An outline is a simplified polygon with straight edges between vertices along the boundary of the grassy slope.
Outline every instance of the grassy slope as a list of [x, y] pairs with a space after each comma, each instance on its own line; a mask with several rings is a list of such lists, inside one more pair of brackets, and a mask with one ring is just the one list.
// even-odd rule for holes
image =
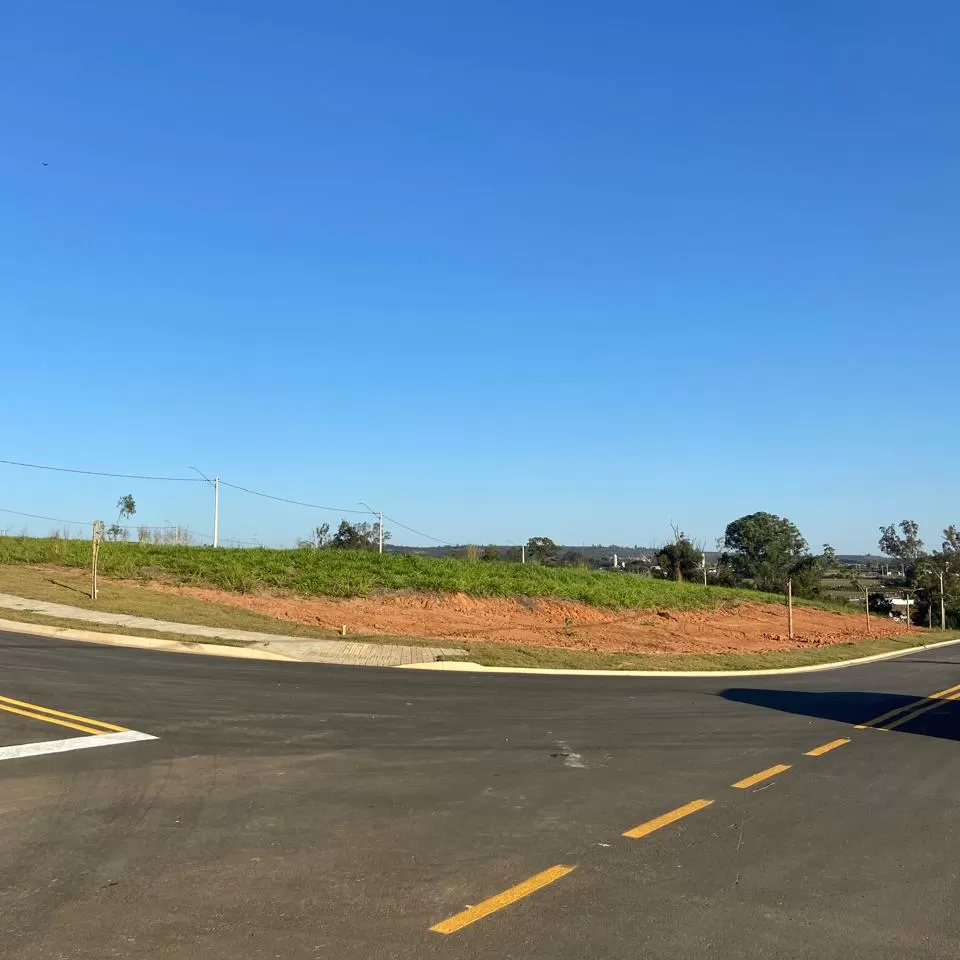
[[[767, 653], [721, 654], [658, 654], [636, 655], [454, 641], [451, 646], [464, 647], [470, 660], [492, 666], [527, 666], [578, 669], [710, 670], [767, 669], [831, 662], [906, 648], [960, 635], [932, 633], [919, 637], [879, 638], [859, 643]], [[145, 590], [135, 586], [102, 580], [98, 602], [94, 604], [85, 592], [89, 585], [89, 573], [79, 570], [37, 569], [19, 564], [0, 566], [0, 592], [84, 607], [185, 622], [299, 636], [328, 638], [337, 635], [332, 631], [284, 622], [256, 613], [181, 596]], [[0, 609], [0, 618], [92, 630], [188, 640], [196, 638], [68, 620]], [[436, 645], [437, 641], [402, 637], [351, 635], [351, 639], [371, 642]], [[236, 641], [204, 641], [240, 645]]]
[[[96, 603], [89, 596], [90, 574], [84, 571], [65, 569], [38, 569], [22, 565], [0, 566], [0, 592], [33, 599], [44, 600], [86, 609], [148, 617], [176, 622], [310, 638], [341, 639], [336, 630], [279, 620], [259, 613], [174, 594], [157, 592], [101, 578]], [[69, 621], [0, 607], [0, 618], [119, 633], [171, 638], [172, 634], [130, 629], [113, 625], [98, 626], [82, 621]], [[436, 640], [351, 634], [348, 639], [382, 643], [439, 645]]]
[[[563, 598], [596, 606], [685, 610], [707, 608], [738, 601], [783, 603], [781, 597], [750, 591], [676, 583], [607, 572], [437, 558], [338, 551], [195, 548], [105, 542], [101, 551], [100, 570], [105, 577], [132, 578], [161, 578], [243, 592], [264, 588], [290, 591], [304, 595], [361, 596], [379, 589], [433, 592], [461, 592], [477, 596], [519, 596]], [[89, 567], [90, 542], [0, 537], [0, 564], [51, 564], [70, 567]]]
[[600, 653], [552, 648], [540, 648], [485, 644], [466, 644], [469, 660], [488, 666], [533, 667], [595, 670], [665, 670], [690, 671], [779, 669], [839, 662], [878, 654], [904, 650], [930, 643], [960, 638], [960, 632], [952, 631], [942, 632], [935, 631], [906, 637], [879, 637], [860, 642], [772, 652], [708, 654], [650, 654]]

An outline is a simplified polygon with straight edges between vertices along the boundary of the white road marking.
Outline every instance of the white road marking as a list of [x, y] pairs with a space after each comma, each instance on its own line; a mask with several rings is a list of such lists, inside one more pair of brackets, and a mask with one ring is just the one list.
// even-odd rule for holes
[[127, 731], [93, 736], [84, 736], [58, 740], [29, 743], [4, 747], [0, 748], [0, 761], [84, 749], [142, 741], [159, 739], [151, 735], [132, 730]]

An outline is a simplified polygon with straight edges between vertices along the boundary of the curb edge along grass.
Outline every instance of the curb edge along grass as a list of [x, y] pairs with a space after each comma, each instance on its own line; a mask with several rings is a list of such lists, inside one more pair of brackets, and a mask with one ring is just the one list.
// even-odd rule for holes
[[579, 670], [575, 669], [492, 666], [483, 665], [468, 661], [440, 661], [432, 663], [409, 664], [401, 665], [395, 669], [459, 672], [522, 674], [567, 676], [674, 678], [740, 677], [797, 674], [840, 669], [904, 656], [921, 651], [960, 644], [959, 638], [859, 658], [795, 667], [748, 670], [683, 671], [671, 670]]
[[0, 619], [0, 631], [30, 635], [52, 637], [77, 641], [146, 649], [175, 653], [185, 653], [235, 658], [293, 662], [303, 662], [292, 657], [257, 649], [227, 646], [209, 643], [143, 637], [62, 627], [46, 624]]

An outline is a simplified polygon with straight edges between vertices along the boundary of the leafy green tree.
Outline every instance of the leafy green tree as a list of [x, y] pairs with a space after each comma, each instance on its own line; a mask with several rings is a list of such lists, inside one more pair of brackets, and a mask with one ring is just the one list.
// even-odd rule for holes
[[700, 578], [703, 574], [703, 548], [695, 543], [674, 525], [674, 542], [663, 546], [658, 552], [657, 559], [663, 578], [678, 581], [687, 581]]
[[532, 562], [544, 565], [549, 565], [555, 563], [559, 554], [559, 548], [555, 542], [551, 539], [546, 537], [531, 537], [527, 543], [527, 556]]
[[569, 550], [564, 552], [560, 560], [561, 566], [572, 567], [586, 567], [587, 563], [585, 555], [581, 551], [573, 550]]
[[485, 546], [480, 553], [479, 559], [486, 562], [497, 561], [501, 560], [501, 552], [499, 547], [490, 543], [489, 545]]
[[134, 497], [129, 494], [122, 497], [117, 501], [118, 515], [118, 522], [123, 519], [128, 519], [136, 514], [136, 503]]
[[[352, 524], [342, 519], [337, 530], [325, 545], [333, 549], [372, 551], [378, 550], [379, 545], [379, 525], [363, 522]], [[390, 540], [391, 533], [385, 530], [383, 536], [384, 541]]]
[[900, 561], [901, 567], [901, 572], [904, 577], [909, 577], [912, 569], [924, 555], [924, 546], [919, 537], [919, 528], [917, 522], [910, 520], [902, 520], [898, 525], [902, 533], [898, 534], [895, 524], [880, 527], [879, 549], [886, 555]]
[[722, 542], [725, 555], [722, 565], [727, 565], [735, 582], [749, 584], [757, 589], [774, 592], [783, 590], [788, 579], [801, 580], [800, 588], [794, 583], [795, 590], [800, 596], [813, 589], [815, 558], [810, 557], [807, 544], [796, 526], [788, 519], [765, 512], [759, 512], [739, 518], [728, 525]]

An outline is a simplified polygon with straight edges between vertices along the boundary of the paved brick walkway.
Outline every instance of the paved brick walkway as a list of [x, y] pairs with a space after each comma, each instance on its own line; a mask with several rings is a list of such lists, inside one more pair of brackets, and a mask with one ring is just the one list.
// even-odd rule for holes
[[0, 608], [28, 611], [53, 617], [176, 634], [247, 641], [253, 646], [300, 660], [319, 662], [376, 666], [397, 666], [435, 661], [441, 657], [459, 657], [465, 655], [463, 650], [451, 648], [371, 643], [298, 637], [243, 630], [187, 624], [131, 615], [97, 611], [51, 602], [0, 594]]

